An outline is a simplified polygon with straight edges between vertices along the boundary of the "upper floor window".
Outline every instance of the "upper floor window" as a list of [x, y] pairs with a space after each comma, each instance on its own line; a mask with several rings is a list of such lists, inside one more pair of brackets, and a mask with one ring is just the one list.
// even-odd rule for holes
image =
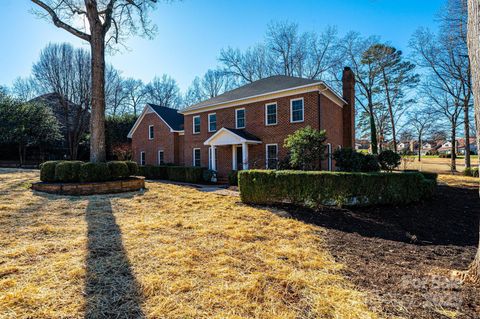
[[265, 117], [266, 125], [273, 125], [277, 124], [277, 105], [276, 103], [272, 103], [270, 104], [266, 104], [265, 109]]
[[208, 131], [211, 132], [215, 132], [217, 129], [217, 124], [216, 113], [210, 113], [212, 114], [208, 114]]
[[193, 151], [193, 166], [197, 167], [201, 167], [200, 148], [194, 148]]
[[200, 116], [194, 116], [193, 119], [193, 134], [197, 134], [200, 133]]
[[293, 123], [298, 122], [303, 122], [304, 120], [304, 102], [303, 98], [299, 98], [301, 99], [297, 99], [291, 100], [290, 111], [290, 115], [291, 119], [289, 120]]
[[267, 144], [266, 147], [266, 168], [269, 169], [276, 169], [278, 165], [278, 145], [276, 144]]
[[245, 128], [245, 121], [246, 123], [245, 116], [245, 109], [243, 108], [241, 109], [236, 109], [235, 111], [236, 127], [237, 129], [241, 128]]
[[149, 125], [149, 138], [150, 140], [154, 139], [154, 127], [153, 125]]

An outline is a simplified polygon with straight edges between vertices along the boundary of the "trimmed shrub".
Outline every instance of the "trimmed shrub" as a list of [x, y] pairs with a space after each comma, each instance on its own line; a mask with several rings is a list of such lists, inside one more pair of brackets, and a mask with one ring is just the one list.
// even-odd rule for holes
[[44, 182], [55, 182], [55, 168], [58, 163], [63, 162], [61, 161], [46, 161], [40, 165], [40, 180]]
[[107, 163], [93, 163], [89, 162], [87, 163], [83, 163], [80, 167], [80, 171], [79, 176], [80, 182], [99, 182], [111, 180], [110, 172]]
[[479, 177], [479, 168], [477, 167], [473, 167], [475, 168], [466, 168], [463, 173], [464, 176]]
[[230, 186], [238, 186], [238, 172], [237, 170], [233, 170], [229, 172], [228, 177], [228, 181]]
[[450, 154], [441, 154], [440, 153], [439, 158], [450, 158], [453, 156]]
[[208, 183], [212, 183], [214, 179], [216, 182], [216, 176], [217, 178], [216, 171], [208, 169], [204, 169], [206, 170], [203, 170], [203, 174], [202, 179], [203, 177], [204, 182]]
[[107, 163], [108, 168], [110, 172], [110, 175], [111, 179], [121, 179], [130, 176], [129, 172], [129, 168], [127, 164], [125, 162], [121, 161], [112, 161]]
[[333, 157], [336, 163], [336, 166], [339, 171], [348, 172], [375, 172], [380, 170], [379, 164], [376, 156], [371, 154], [365, 154], [358, 152], [353, 149], [349, 148], [341, 148], [343, 149], [338, 149], [334, 152]]
[[168, 179], [166, 166], [160, 166], [147, 165], [143, 166], [139, 166], [138, 169], [138, 175], [143, 176], [148, 179], [154, 179], [152, 180], [159, 179]]
[[203, 173], [206, 168], [198, 167], [194, 167], [172, 166], [167, 166], [167, 175], [169, 180], [173, 181], [193, 183], [201, 183], [205, 182], [203, 177]]
[[83, 163], [82, 161], [64, 161], [57, 163], [55, 167], [55, 181], [58, 182], [78, 182], [79, 178], [80, 168]]
[[380, 167], [376, 156], [371, 154], [361, 154], [362, 158], [361, 159], [361, 167], [360, 171], [363, 172], [378, 172], [380, 169]]
[[137, 163], [133, 161], [125, 161], [125, 162], [128, 167], [129, 171], [129, 176], [137, 175], [139, 168]]
[[360, 173], [328, 172], [322, 171], [318, 172], [249, 170], [239, 172], [239, 183], [242, 202], [254, 204], [275, 204], [288, 203], [313, 208], [317, 208], [323, 205], [354, 206], [359, 206], [389, 204], [408, 204], [432, 196], [435, 188], [435, 183], [431, 180], [426, 180], [423, 175], [415, 172], [403, 173]]
[[393, 151], [391, 150], [385, 150], [378, 155], [378, 162], [380, 166], [383, 170], [390, 171], [392, 171], [400, 165], [401, 160], [401, 156]]

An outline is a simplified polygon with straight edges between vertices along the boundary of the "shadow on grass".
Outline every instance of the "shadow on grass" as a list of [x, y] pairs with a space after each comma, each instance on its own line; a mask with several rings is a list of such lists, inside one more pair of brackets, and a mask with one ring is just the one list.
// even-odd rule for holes
[[92, 196], [89, 200], [86, 210], [86, 219], [88, 227], [88, 254], [86, 262], [87, 271], [85, 284], [86, 302], [85, 318], [146, 318], [141, 308], [143, 298], [123, 246], [121, 230], [117, 224], [111, 206], [110, 198], [106, 196]]
[[439, 245], [476, 246], [478, 242], [478, 229], [480, 206], [478, 198], [478, 190], [441, 185], [437, 187], [437, 192], [433, 199], [411, 205], [401, 206], [385, 206], [344, 209], [334, 208], [327, 208], [317, 211], [313, 211], [308, 209], [289, 206], [282, 207], [295, 219], [311, 224], [348, 233], [357, 233], [362, 236], [423, 245]]

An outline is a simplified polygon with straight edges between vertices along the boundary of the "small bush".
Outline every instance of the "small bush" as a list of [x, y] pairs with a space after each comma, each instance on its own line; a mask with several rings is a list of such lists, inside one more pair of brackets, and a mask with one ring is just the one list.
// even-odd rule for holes
[[164, 166], [160, 166], [147, 165], [143, 166], [139, 166], [138, 169], [138, 175], [143, 176], [148, 179], [154, 179], [152, 180], [159, 179], [168, 179], [167, 172], [167, 168]]
[[334, 152], [333, 157], [336, 163], [337, 169], [344, 172], [372, 172], [379, 171], [379, 165], [377, 159], [375, 155], [368, 154], [364, 154], [356, 151], [350, 148], [341, 148], [343, 149], [338, 149]]
[[228, 175], [228, 181], [230, 186], [238, 186], [238, 171], [234, 170], [232, 170]]
[[204, 171], [203, 169], [203, 181], [207, 183], [211, 183], [215, 181], [216, 181], [216, 177], [217, 175], [216, 171], [208, 169], [209, 170], [205, 169]]
[[108, 168], [110, 172], [110, 175], [111, 179], [122, 179], [127, 177], [130, 176], [129, 172], [129, 168], [127, 164], [125, 162], [121, 161], [112, 161], [107, 163]]
[[139, 168], [137, 163], [133, 161], [125, 161], [126, 165], [128, 166], [129, 172], [129, 176], [132, 176], [137, 175]]
[[453, 156], [450, 154], [441, 154], [440, 153], [439, 158], [450, 158]]
[[391, 150], [385, 150], [378, 155], [378, 160], [380, 167], [384, 170], [388, 171], [392, 171], [400, 165], [401, 159], [400, 155]]
[[426, 152], [426, 155], [429, 156], [435, 156], [439, 155], [438, 150], [430, 150]]
[[58, 182], [78, 182], [79, 178], [80, 168], [83, 163], [84, 162], [78, 161], [63, 161], [56, 164], [55, 169], [55, 181]]
[[40, 165], [40, 180], [44, 182], [55, 182], [55, 168], [58, 163], [63, 162], [61, 161], [46, 161]]
[[353, 206], [386, 204], [391, 205], [412, 203], [433, 195], [435, 187], [434, 181], [425, 179], [423, 175], [415, 172], [403, 173], [361, 173], [298, 171], [282, 171], [251, 170], [239, 172], [239, 185], [242, 202], [254, 204], [277, 204], [288, 203], [313, 208], [317, 208], [323, 205]]
[[473, 167], [475, 168], [466, 168], [463, 173], [464, 176], [479, 177], [479, 168], [477, 167]]
[[89, 162], [87, 163], [83, 163], [80, 168], [79, 178], [81, 182], [101, 182], [111, 180], [110, 172], [107, 163], [93, 163]]
[[378, 172], [380, 169], [380, 167], [376, 156], [371, 154], [362, 154], [361, 167], [360, 171], [363, 172]]

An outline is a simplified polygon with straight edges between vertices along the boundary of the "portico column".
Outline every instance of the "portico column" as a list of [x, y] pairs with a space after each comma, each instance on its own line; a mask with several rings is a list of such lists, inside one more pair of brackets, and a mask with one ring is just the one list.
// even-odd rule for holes
[[243, 164], [243, 170], [248, 170], [248, 144], [246, 143], [242, 143], [242, 152], [243, 158], [242, 160]]
[[213, 144], [211, 147], [211, 167], [213, 171], [216, 171], [217, 170], [216, 165], [216, 148]]
[[238, 169], [237, 166], [237, 158], [236, 145], [232, 145], [232, 170], [236, 170]]

